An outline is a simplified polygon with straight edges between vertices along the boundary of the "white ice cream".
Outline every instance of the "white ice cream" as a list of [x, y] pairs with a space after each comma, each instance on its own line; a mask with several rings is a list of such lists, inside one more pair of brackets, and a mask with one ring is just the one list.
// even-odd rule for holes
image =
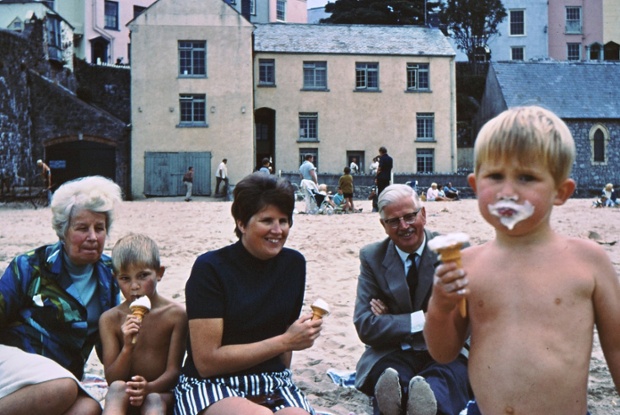
[[534, 207], [527, 199], [523, 204], [519, 204], [513, 201], [507, 200], [502, 200], [492, 205], [488, 205], [489, 213], [500, 218], [500, 222], [510, 230], [512, 230], [517, 223], [530, 217], [534, 212]]
[[449, 233], [449, 234], [437, 236], [428, 242], [428, 246], [431, 250], [436, 251], [452, 246], [459, 244], [464, 244], [469, 242], [469, 236], [464, 233]]
[[320, 298], [315, 301], [314, 302], [311, 307], [315, 307], [326, 311], [326, 314], [324, 315], [328, 315], [330, 311], [329, 304], [322, 299]]
[[133, 301], [130, 305], [130, 309], [136, 307], [143, 307], [149, 310], [151, 309], [151, 304], [150, 300], [147, 296], [143, 296]]

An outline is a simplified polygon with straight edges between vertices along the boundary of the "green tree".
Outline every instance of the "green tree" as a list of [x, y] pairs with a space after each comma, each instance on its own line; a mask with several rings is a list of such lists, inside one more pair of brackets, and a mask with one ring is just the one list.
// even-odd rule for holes
[[507, 15], [505, 8], [500, 0], [447, 0], [447, 5], [441, 13], [441, 19], [447, 29], [448, 35], [453, 38], [457, 48], [467, 54], [470, 63], [475, 62], [475, 54], [478, 49], [486, 47], [490, 38], [499, 33], [497, 27]]
[[328, 2], [325, 7], [325, 11], [332, 14], [329, 18], [322, 19], [320, 23], [345, 24], [364, 24], [387, 25], [425, 25], [425, 11], [430, 9], [430, 7], [437, 6], [438, 2], [431, 2], [423, 0], [337, 0], [334, 2]]

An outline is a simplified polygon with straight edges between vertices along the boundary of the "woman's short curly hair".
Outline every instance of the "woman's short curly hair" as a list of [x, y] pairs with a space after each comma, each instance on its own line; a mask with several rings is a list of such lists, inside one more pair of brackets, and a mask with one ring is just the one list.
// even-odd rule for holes
[[70, 181], [63, 184], [57, 189], [53, 196], [51, 204], [52, 218], [52, 226], [60, 240], [64, 240], [68, 228], [72, 217], [78, 210], [88, 210], [93, 212], [106, 214], [106, 233], [110, 231], [114, 217], [114, 212], [116, 208], [122, 200], [122, 192], [119, 186], [111, 180], [101, 176], [89, 176]]

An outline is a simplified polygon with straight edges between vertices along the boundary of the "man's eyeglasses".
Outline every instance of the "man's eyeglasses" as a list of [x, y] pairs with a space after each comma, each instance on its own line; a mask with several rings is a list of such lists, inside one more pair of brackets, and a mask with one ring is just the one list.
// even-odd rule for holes
[[406, 224], [410, 225], [414, 223], [416, 221], [418, 213], [422, 210], [420, 208], [414, 212], [410, 213], [398, 218], [385, 219], [383, 222], [393, 229], [398, 229], [398, 228], [402, 219]]

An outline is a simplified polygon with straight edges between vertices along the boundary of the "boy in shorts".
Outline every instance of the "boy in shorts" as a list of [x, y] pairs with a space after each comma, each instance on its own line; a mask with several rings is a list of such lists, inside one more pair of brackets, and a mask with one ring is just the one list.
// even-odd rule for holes
[[[617, 390], [620, 385], [620, 285], [612, 263], [603, 249], [591, 241], [557, 234], [550, 225], [551, 208], [564, 204], [574, 191], [575, 183], [569, 177], [575, 154], [574, 141], [566, 124], [550, 111], [536, 106], [509, 109], [487, 123], [479, 133], [474, 150], [474, 173], [467, 177], [477, 196], [479, 210], [486, 221], [495, 228], [495, 239], [463, 250], [461, 270], [452, 261], [437, 267], [424, 332], [431, 356], [441, 362], [449, 362], [457, 356], [467, 336], [471, 333], [469, 375], [475, 398], [467, 407], [467, 414], [548, 414], [583, 415], [587, 413], [588, 378], [594, 330], [596, 326], [604, 354]], [[467, 317], [460, 316], [458, 304], [462, 298], [468, 298]]]
[[[126, 301], [102, 314], [99, 323], [103, 352], [103, 362], [106, 380], [110, 386], [106, 397], [104, 414], [149, 413], [153, 411], [164, 414], [171, 411], [174, 405], [174, 396], [172, 390], [177, 383], [185, 350], [185, 345], [187, 334], [187, 316], [184, 308], [179, 304], [159, 295], [156, 288], [164, 273], [164, 267], [160, 265], [159, 252], [156, 243], [149, 237], [138, 234], [131, 234], [119, 239], [112, 251], [112, 259], [115, 277]], [[148, 296], [152, 309], [140, 320], [130, 312], [130, 303], [142, 296]]]

